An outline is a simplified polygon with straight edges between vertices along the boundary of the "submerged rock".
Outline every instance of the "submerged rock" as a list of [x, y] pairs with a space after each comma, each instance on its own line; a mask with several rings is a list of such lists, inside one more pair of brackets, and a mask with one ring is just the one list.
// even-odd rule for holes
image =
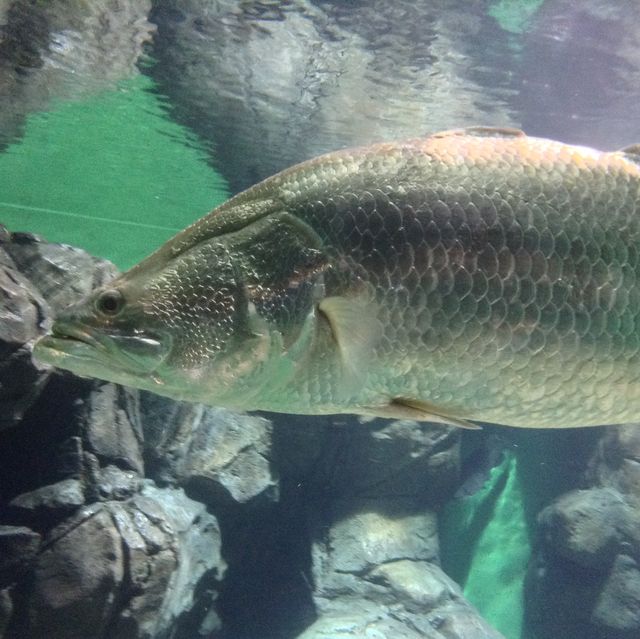
[[418, 510], [414, 501], [397, 499], [353, 505], [340, 504], [327, 531], [325, 526], [315, 532], [318, 538], [313, 545], [315, 596], [319, 617], [298, 639], [343, 638], [352, 637], [460, 639], [501, 639], [502, 635], [490, 627], [464, 598], [460, 589], [437, 565], [439, 559], [436, 514], [427, 510]]
[[9, 504], [13, 509], [30, 517], [35, 521], [52, 516], [63, 516], [69, 514], [85, 503], [84, 486], [79, 479], [69, 478], [56, 483], [47, 485], [15, 497]]
[[222, 579], [225, 565], [220, 556], [220, 535], [216, 519], [206, 513], [203, 506], [186, 498], [181, 491], [161, 490], [147, 484], [139, 494], [127, 502], [98, 504], [85, 508], [76, 516], [50, 531], [35, 561], [30, 580], [33, 584], [21, 605], [24, 616], [6, 636], [47, 637], [65, 639], [85, 639], [91, 636], [104, 636], [108, 628], [110, 637], [154, 638], [166, 636], [169, 628], [175, 627], [179, 616], [189, 611], [197, 602], [196, 587], [204, 577]]
[[563, 494], [538, 515], [539, 531], [538, 540], [527, 575], [527, 616], [532, 627], [543, 636], [562, 636], [568, 639], [633, 639], [640, 635], [640, 572], [640, 501], [637, 489], [640, 484], [640, 441], [637, 424], [605, 429], [584, 478], [584, 484], [590, 487]]
[[11, 582], [15, 576], [25, 572], [36, 555], [41, 543], [41, 536], [27, 527], [21, 526], [0, 526], [0, 587]]
[[[203, 622], [213, 631], [218, 624], [213, 603], [226, 567], [220, 553], [220, 532], [216, 518], [177, 488], [158, 488], [143, 476], [142, 424], [138, 393], [110, 384], [36, 369], [30, 359], [29, 344], [51, 321], [52, 310], [74, 302], [115, 273], [112, 266], [69, 247], [44, 243], [35, 236], [3, 233], [0, 237], [0, 282], [8, 282], [0, 306], [0, 347], [21, 357], [7, 357], [0, 368], [0, 390], [11, 420], [0, 434], [0, 592], [0, 636], [4, 639], [35, 639], [104, 637], [110, 639], [159, 639], [163, 637], [191, 637]], [[11, 387], [29, 386], [29, 402], [23, 393], [8, 393]]]
[[176, 483], [197, 492], [201, 499], [211, 505], [224, 505], [233, 502], [242, 504], [262, 495], [275, 499], [277, 495], [277, 481], [271, 463], [271, 423], [263, 418], [236, 413], [223, 409], [171, 402], [147, 393], [142, 393], [143, 418], [146, 452], [151, 475], [162, 482]]
[[29, 351], [25, 344], [36, 338], [42, 330], [43, 319], [48, 313], [48, 306], [39, 292], [19, 270], [6, 249], [11, 240], [9, 234], [0, 226], [0, 419], [0, 431], [19, 423], [25, 412], [36, 398], [48, 375], [33, 368]]
[[283, 497], [287, 497], [286, 487], [299, 493], [312, 542], [310, 571], [314, 589], [312, 594], [318, 619], [299, 635], [299, 639], [362, 637], [388, 638], [487, 639], [500, 637], [465, 600], [459, 588], [439, 568], [438, 518], [435, 510], [456, 491], [460, 478], [460, 430], [442, 426], [425, 426], [415, 422], [374, 420], [364, 423], [354, 417], [308, 419], [300, 416], [275, 416], [274, 421], [274, 452], [283, 482]]

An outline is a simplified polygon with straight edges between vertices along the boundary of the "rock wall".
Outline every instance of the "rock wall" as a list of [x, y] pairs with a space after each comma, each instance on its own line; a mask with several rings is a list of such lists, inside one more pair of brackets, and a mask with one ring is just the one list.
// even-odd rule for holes
[[640, 636], [640, 432], [637, 424], [605, 429], [583, 479], [583, 488], [563, 494], [541, 512], [538, 518], [538, 538], [527, 577], [528, 620], [535, 638], [561, 636], [570, 639], [634, 639]]
[[220, 625], [210, 609], [225, 571], [218, 520], [201, 503], [191, 499], [177, 486], [159, 487], [144, 475], [144, 438], [138, 393], [97, 381], [78, 380], [32, 366], [28, 344], [46, 327], [54, 310], [73, 301], [115, 273], [113, 267], [69, 247], [42, 243], [32, 236], [8, 233], [3, 229], [0, 238], [0, 326], [3, 355], [0, 373], [0, 397], [4, 417], [0, 432], [0, 636], [7, 639], [42, 638], [86, 639], [90, 637], [133, 639], [185, 636], [197, 624]]

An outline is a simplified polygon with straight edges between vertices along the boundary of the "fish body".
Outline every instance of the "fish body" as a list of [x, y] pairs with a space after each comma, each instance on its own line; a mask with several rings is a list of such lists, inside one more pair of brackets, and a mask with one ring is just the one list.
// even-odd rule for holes
[[423, 419], [465, 425], [478, 421], [529, 427], [568, 427], [630, 422], [640, 417], [640, 155], [637, 147], [609, 153], [530, 137], [516, 130], [475, 128], [333, 153], [299, 164], [239, 194], [173, 238], [145, 260], [59, 317], [51, 333], [34, 346], [36, 358], [75, 372], [154, 391], [171, 397], [247, 410], [257, 409], [304, 414], [350, 413]]

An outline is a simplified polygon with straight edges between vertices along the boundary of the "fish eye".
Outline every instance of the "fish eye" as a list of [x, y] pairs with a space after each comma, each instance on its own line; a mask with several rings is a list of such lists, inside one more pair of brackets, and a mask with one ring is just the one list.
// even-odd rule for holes
[[124, 297], [120, 291], [115, 289], [107, 290], [99, 295], [95, 303], [96, 309], [104, 315], [113, 316], [118, 314], [124, 305]]

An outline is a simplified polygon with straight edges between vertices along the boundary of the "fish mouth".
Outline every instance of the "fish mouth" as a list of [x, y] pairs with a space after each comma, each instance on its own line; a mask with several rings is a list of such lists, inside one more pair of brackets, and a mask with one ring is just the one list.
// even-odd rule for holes
[[95, 358], [96, 351], [106, 353], [106, 347], [87, 330], [63, 321], [55, 321], [51, 329], [51, 333], [40, 338], [36, 343], [33, 350], [34, 357], [44, 363], [57, 364], [61, 358], [68, 356], [83, 358]]
[[80, 324], [63, 320], [55, 320], [50, 333], [37, 340], [33, 347], [32, 354], [34, 359], [41, 363], [69, 370], [75, 373], [123, 383], [123, 374], [129, 380], [141, 376], [151, 375], [164, 360], [170, 349], [171, 339], [161, 340], [160, 336], [136, 334], [120, 334], [116, 332], [107, 333], [101, 330], [94, 331]]
[[75, 326], [59, 321], [52, 326], [51, 337], [59, 340], [84, 343], [95, 348], [102, 348], [100, 342], [87, 331]]

